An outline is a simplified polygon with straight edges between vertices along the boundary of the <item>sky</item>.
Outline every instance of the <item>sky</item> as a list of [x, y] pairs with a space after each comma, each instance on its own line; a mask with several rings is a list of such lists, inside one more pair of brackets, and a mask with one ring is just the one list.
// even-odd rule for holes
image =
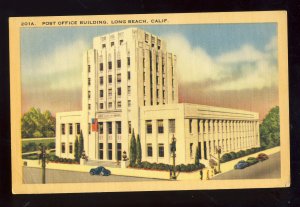
[[[278, 104], [278, 77], [277, 54], [277, 23], [256, 23], [254, 24], [213, 24], [191, 25], [178, 25], [136, 26], [163, 38], [167, 44], [167, 50], [177, 55], [177, 71], [179, 83], [179, 101], [184, 102], [240, 109], [258, 112], [261, 120], [271, 108]], [[93, 27], [63, 27], [41, 28], [21, 28], [21, 62], [22, 96], [22, 114], [32, 107], [38, 107], [42, 110], [49, 110], [53, 113], [65, 111], [81, 110], [81, 81], [82, 59], [83, 54], [87, 49], [92, 48], [92, 41], [93, 37], [125, 29], [127, 26], [97, 26]]]

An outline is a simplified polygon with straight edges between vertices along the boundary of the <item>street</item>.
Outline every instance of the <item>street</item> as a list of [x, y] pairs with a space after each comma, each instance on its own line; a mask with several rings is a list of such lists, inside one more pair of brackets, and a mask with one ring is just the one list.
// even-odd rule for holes
[[278, 152], [274, 154], [269, 156], [269, 159], [258, 163], [244, 169], [240, 169], [236, 170], [234, 169], [225, 173], [218, 175], [211, 179], [217, 180], [240, 179], [263, 179], [280, 178], [280, 152]]
[[[92, 176], [87, 172], [80, 172], [68, 171], [60, 170], [46, 169], [46, 183], [78, 183], [101, 182], [122, 182], [145, 181], [158, 181], [158, 179], [142, 178], [137, 177], [119, 176], [115, 175], [105, 176]], [[40, 168], [24, 167], [23, 168], [23, 183], [26, 184], [37, 184], [42, 183], [42, 171]]]

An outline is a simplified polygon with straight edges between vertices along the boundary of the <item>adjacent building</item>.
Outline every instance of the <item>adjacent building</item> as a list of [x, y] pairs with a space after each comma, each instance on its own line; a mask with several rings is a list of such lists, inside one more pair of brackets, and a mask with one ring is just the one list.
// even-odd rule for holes
[[178, 103], [178, 86], [176, 70], [176, 56], [168, 52], [164, 41], [159, 37], [137, 28], [131, 28], [121, 31], [93, 38], [93, 48], [85, 52], [83, 59], [82, 82], [82, 111], [56, 113], [56, 155], [61, 157], [74, 158], [74, 144], [76, 136], [82, 131], [84, 139], [84, 149], [90, 160], [116, 161], [120, 159], [124, 150], [129, 156], [130, 140], [133, 132], [140, 136], [142, 148], [142, 161], [165, 163], [171, 163], [170, 143], [174, 134], [176, 138], [176, 162], [185, 164], [194, 162], [197, 145], [200, 149], [201, 159], [206, 160], [216, 153], [216, 148], [220, 146], [224, 152], [236, 151], [260, 146], [259, 137], [259, 118], [258, 113], [232, 109], [184, 103]]

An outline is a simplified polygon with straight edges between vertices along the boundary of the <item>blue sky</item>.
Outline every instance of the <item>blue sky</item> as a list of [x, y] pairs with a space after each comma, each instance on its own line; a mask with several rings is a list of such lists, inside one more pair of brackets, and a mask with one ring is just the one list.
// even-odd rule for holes
[[[277, 44], [277, 25], [273, 23], [257, 23], [253, 24], [213, 24], [191, 25], [177, 25], [137, 26], [166, 40], [168, 50], [176, 54], [178, 61], [177, 68], [182, 101], [225, 106], [257, 111], [262, 110], [254, 107], [255, 103], [251, 105], [229, 105], [225, 102], [208, 101], [208, 98], [201, 98], [201, 94], [213, 94], [217, 92], [219, 96], [225, 95], [229, 92], [237, 91], [241, 94], [255, 90], [262, 94], [271, 94], [278, 89]], [[81, 104], [81, 81], [82, 55], [85, 50], [92, 47], [92, 41], [93, 37], [129, 28], [126, 26], [100, 26], [96, 27], [63, 27], [41, 28], [21, 28], [21, 63], [23, 112], [32, 106], [49, 109], [54, 112], [61, 111], [80, 110]], [[190, 84], [200, 89], [194, 94], [189, 97], [199, 96], [199, 100], [193, 100], [184, 94]], [[278, 104], [278, 95], [273, 95], [259, 105], [264, 104], [264, 110], [268, 110], [270, 104]]]

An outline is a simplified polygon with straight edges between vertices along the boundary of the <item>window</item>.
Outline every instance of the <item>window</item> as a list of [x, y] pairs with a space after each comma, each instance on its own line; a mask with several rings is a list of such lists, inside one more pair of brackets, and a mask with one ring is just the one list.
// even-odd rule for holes
[[90, 135], [91, 133], [91, 123], [88, 123], [88, 131]]
[[158, 100], [159, 98], [159, 89], [156, 90], [156, 96]]
[[131, 121], [128, 121], [128, 133], [131, 134]]
[[152, 144], [147, 144], [147, 155], [148, 157], [152, 157], [153, 153], [152, 146]]
[[131, 95], [131, 86], [128, 86], [128, 92], [127, 90], [128, 95]]
[[103, 99], [103, 90], [100, 90], [100, 95], [99, 93], [101, 99], [102, 97]]
[[106, 45], [104, 44], [102, 44], [102, 48], [106, 48]]
[[127, 57], [127, 65], [130, 66], [130, 57]]
[[146, 123], [146, 128], [147, 134], [152, 134], [152, 121], [151, 120], [147, 120]]
[[88, 110], [92, 109], [91, 108], [91, 104], [88, 104]]
[[99, 134], [103, 134], [103, 122], [99, 122], [98, 125], [98, 132]]
[[147, 34], [145, 34], [145, 42], [148, 43], [149, 39], [149, 35]]
[[120, 83], [121, 81], [121, 74], [117, 74], [117, 82]]
[[131, 107], [131, 100], [128, 100], [128, 107]]
[[88, 72], [92, 71], [91, 70], [91, 66], [89, 64], [88, 66]]
[[144, 96], [146, 93], [146, 86], [144, 86], [143, 90]]
[[124, 40], [120, 40], [120, 45], [122, 45], [123, 41]]
[[112, 75], [109, 75], [108, 78], [108, 83], [111, 84], [112, 82]]
[[164, 133], [163, 120], [158, 120], [157, 122], [158, 130], [159, 135], [160, 134]]
[[65, 143], [63, 143], [65, 142], [61, 143], [61, 152], [64, 153], [65, 153]]
[[121, 68], [121, 60], [119, 60], [121, 59], [117, 60], [117, 68]]
[[112, 143], [108, 143], [108, 160], [112, 160]]
[[69, 153], [72, 154], [73, 152], [73, 143], [71, 141], [69, 144]]
[[165, 78], [163, 78], [162, 81], [162, 85], [165, 86]]
[[159, 157], [164, 157], [164, 144], [159, 144], [158, 149], [159, 147]]
[[88, 99], [92, 98], [91, 97], [91, 91], [88, 91]]
[[143, 80], [145, 83], [145, 72], [143, 72]]
[[103, 85], [103, 78], [102, 75], [99, 79], [100, 85]]
[[76, 129], [77, 135], [80, 134], [81, 129], [80, 128], [80, 123], [76, 123]]
[[206, 131], [206, 121], [204, 121], [203, 126], [203, 133], [207, 132]]
[[200, 126], [200, 119], [197, 120], [197, 125], [198, 133], [200, 133], [200, 129], [201, 131]]
[[112, 108], [112, 102], [109, 102], [108, 107], [108, 108]]
[[117, 121], [116, 123], [117, 127], [117, 134], [121, 134], [122, 132], [122, 130], [121, 121]]
[[175, 119], [169, 119], [169, 133], [175, 133]]
[[103, 63], [100, 63], [100, 72], [104, 71], [103, 70]]
[[112, 134], [112, 122], [107, 122], [107, 128], [108, 134]]
[[122, 156], [122, 144], [121, 143], [117, 143], [117, 160], [121, 160]]
[[72, 135], [73, 133], [73, 126], [71, 122], [69, 125], [69, 134]]
[[127, 77], [129, 81], [131, 78], [131, 74], [129, 70], [127, 73]]
[[65, 124], [61, 124], [61, 132], [63, 136], [65, 133]]
[[88, 78], [88, 85], [91, 85], [91, 80], [92, 79]]
[[189, 133], [192, 133], [192, 119], [190, 119], [189, 122]]
[[103, 160], [103, 143], [99, 143], [99, 159], [102, 160]]
[[120, 96], [121, 96], [121, 87], [117, 88], [117, 95]]
[[112, 88], [108, 89], [108, 96], [111, 97], [112, 97], [112, 89], [110, 89]]
[[112, 62], [110, 60], [108, 63], [108, 69], [112, 69]]
[[115, 46], [114, 45], [114, 42], [111, 42], [111, 47]]
[[120, 108], [121, 108], [121, 101], [118, 101], [117, 103], [117, 107]]
[[193, 158], [193, 143], [190, 143], [190, 158]]

